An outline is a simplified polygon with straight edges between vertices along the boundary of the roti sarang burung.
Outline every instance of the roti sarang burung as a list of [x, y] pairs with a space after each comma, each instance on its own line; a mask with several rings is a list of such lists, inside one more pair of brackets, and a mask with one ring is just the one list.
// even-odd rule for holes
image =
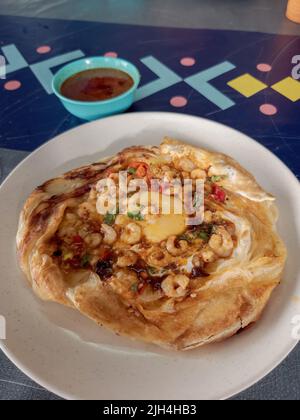
[[[27, 200], [21, 213], [17, 238], [17, 247], [20, 264], [34, 292], [42, 299], [56, 302], [76, 309], [99, 324], [119, 334], [172, 349], [186, 350], [227, 338], [259, 319], [274, 290], [281, 280], [286, 258], [286, 248], [275, 230], [278, 214], [275, 204], [275, 198], [260, 187], [253, 176], [228, 156], [194, 147], [166, 137], [160, 146], [131, 147], [108, 159], [71, 171], [38, 187]], [[187, 225], [185, 214], [160, 214], [145, 213], [145, 207], [121, 215], [117, 206], [110, 212], [100, 215], [98, 207], [102, 193], [98, 183], [108, 178], [118, 184], [118, 173], [127, 172], [128, 180], [144, 180], [149, 186], [154, 178], [161, 181], [167, 190], [173, 180], [191, 179], [192, 184], [200, 180], [204, 183], [204, 216], [200, 224]], [[166, 194], [161, 187], [156, 194]]]

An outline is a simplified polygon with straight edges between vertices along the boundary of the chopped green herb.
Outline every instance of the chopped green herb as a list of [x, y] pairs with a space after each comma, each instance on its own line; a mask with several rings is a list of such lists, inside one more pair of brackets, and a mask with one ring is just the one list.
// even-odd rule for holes
[[219, 182], [221, 181], [221, 176], [212, 176], [210, 179], [212, 183]]
[[200, 239], [205, 240], [203, 241], [208, 241], [209, 237], [209, 234], [207, 232], [201, 231], [200, 231], [198, 235]]
[[127, 172], [131, 175], [135, 175], [137, 170], [136, 168], [130, 167]]
[[67, 252], [63, 254], [63, 261], [66, 261], [73, 258], [73, 256], [74, 256], [72, 252]]
[[141, 212], [128, 212], [127, 215], [130, 219], [137, 221], [143, 221], [144, 219], [143, 214], [142, 216]]
[[229, 176], [225, 175], [214, 175], [210, 177], [209, 180], [210, 182], [214, 183], [219, 182], [227, 178]]
[[88, 266], [90, 261], [90, 256], [86, 254], [86, 255], [83, 256], [81, 260], [81, 267], [84, 268]]
[[116, 217], [117, 215], [115, 214], [107, 213], [104, 218], [104, 223], [111, 226], [112, 225], [115, 223]]
[[138, 291], [138, 283], [133, 283], [130, 288], [131, 291], [136, 292]]
[[193, 207], [197, 209], [201, 206], [202, 202], [202, 196], [198, 194], [195, 194], [193, 202]]

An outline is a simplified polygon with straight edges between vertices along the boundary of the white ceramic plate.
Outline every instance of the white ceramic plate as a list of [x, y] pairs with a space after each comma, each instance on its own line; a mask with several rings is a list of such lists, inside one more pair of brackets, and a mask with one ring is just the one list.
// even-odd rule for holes
[[[245, 389], [263, 377], [284, 359], [297, 343], [293, 338], [291, 321], [295, 315], [300, 314], [300, 275], [299, 271], [300, 205], [299, 183], [290, 171], [274, 155], [257, 143], [239, 132], [207, 120], [183, 115], [162, 113], [133, 113], [102, 120], [81, 126], [63, 134], [45, 145], [23, 161], [0, 188], [0, 218], [1, 224], [0, 247], [1, 278], [0, 287], [0, 313], [7, 319], [7, 340], [1, 342], [2, 349], [15, 364], [38, 383], [55, 393], [69, 399], [225, 399]], [[75, 311], [52, 303], [44, 303], [35, 298], [18, 267], [15, 254], [15, 238], [19, 213], [26, 198], [37, 185], [52, 177], [85, 163], [90, 163], [116, 152], [127, 146], [139, 144], [158, 144], [164, 135], [174, 136], [200, 146], [211, 148], [231, 155], [255, 175], [260, 183], [277, 197], [281, 214], [279, 229], [289, 249], [288, 264], [282, 284], [276, 291], [261, 321], [254, 327], [222, 343], [185, 353], [166, 352], [153, 346], [130, 341], [98, 327]]]

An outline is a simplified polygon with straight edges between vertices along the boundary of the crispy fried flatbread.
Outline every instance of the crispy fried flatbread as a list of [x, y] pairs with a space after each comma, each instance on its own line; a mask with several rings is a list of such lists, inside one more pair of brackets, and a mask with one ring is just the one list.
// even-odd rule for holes
[[[177, 350], [186, 350], [227, 338], [259, 319], [274, 289], [280, 282], [286, 259], [286, 249], [276, 230], [278, 214], [274, 197], [263, 190], [249, 173], [230, 157], [166, 138], [159, 147], [132, 147], [109, 159], [69, 172], [38, 187], [27, 200], [21, 213], [17, 238], [17, 247], [20, 264], [34, 292], [42, 299], [56, 302], [76, 309], [99, 324], [125, 336]], [[173, 222], [168, 222], [159, 215], [151, 217], [140, 214], [117, 215], [113, 214], [101, 215], [97, 212], [97, 201], [101, 193], [96, 188], [98, 181], [107, 177], [114, 179], [120, 170], [126, 170], [131, 178], [143, 178], [147, 183], [153, 176], [165, 181], [190, 175], [195, 179], [203, 177], [205, 181], [205, 221], [201, 226], [191, 229], [181, 225], [182, 220], [172, 214]]]

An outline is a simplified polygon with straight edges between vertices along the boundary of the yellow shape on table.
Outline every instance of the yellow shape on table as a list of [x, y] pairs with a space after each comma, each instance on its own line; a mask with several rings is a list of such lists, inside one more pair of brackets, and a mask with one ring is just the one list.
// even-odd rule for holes
[[260, 92], [268, 87], [267, 85], [262, 82], [251, 75], [249, 74], [245, 74], [229, 82], [228, 83], [229, 86], [240, 93], [244, 96], [248, 98]]
[[288, 77], [277, 83], [272, 86], [272, 89], [276, 91], [293, 102], [299, 101], [300, 97], [300, 82], [297, 81], [291, 77]]

